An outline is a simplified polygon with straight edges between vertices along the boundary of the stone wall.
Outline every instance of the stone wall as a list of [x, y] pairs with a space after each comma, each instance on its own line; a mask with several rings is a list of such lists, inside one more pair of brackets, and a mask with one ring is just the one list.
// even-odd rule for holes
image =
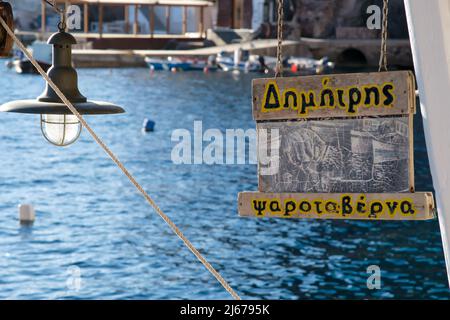
[[[365, 27], [367, 19], [369, 16], [366, 12], [368, 6], [374, 4], [382, 8], [382, 0], [290, 0], [294, 13], [293, 18], [287, 23], [288, 31], [287, 37], [293, 39], [298, 38], [298, 30], [300, 30], [301, 36], [317, 38], [332, 38], [336, 37], [336, 29], [340, 27]], [[403, 0], [390, 0], [389, 5], [388, 26], [390, 38], [407, 38], [408, 34], [405, 14]], [[380, 32], [373, 29], [373, 33]], [[374, 37], [369, 35], [369, 38]]]

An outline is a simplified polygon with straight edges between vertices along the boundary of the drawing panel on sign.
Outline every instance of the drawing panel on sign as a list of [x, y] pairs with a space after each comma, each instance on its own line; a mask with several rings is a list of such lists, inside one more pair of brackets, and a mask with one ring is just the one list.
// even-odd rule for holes
[[413, 181], [412, 173], [409, 168], [412, 157], [410, 153], [410, 132], [408, 117], [318, 120], [294, 122], [267, 122], [258, 124], [258, 129], [278, 129], [280, 138], [279, 167], [275, 174], [269, 175], [261, 174], [265, 164], [259, 161], [259, 191], [264, 192], [381, 192], [399, 192], [408, 191]]

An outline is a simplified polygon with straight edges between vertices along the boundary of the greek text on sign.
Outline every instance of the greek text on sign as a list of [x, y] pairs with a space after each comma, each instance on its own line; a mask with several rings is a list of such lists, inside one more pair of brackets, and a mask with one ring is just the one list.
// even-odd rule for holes
[[299, 218], [342, 219], [364, 219], [387, 220], [426, 220], [434, 218], [434, 202], [432, 193], [423, 192], [413, 193], [331, 193], [277, 193], [243, 192], [239, 194], [239, 212], [241, 216], [256, 217]]
[[348, 74], [294, 77], [271, 79], [253, 79], [253, 114], [255, 120], [293, 119], [300, 118], [347, 117], [379, 115], [399, 115], [415, 112], [414, 77], [410, 71], [395, 71], [393, 72]]

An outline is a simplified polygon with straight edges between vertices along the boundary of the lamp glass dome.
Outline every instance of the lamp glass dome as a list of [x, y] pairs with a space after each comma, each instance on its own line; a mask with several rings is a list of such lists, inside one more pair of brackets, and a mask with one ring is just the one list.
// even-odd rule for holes
[[51, 143], [57, 146], [66, 146], [71, 144], [77, 140], [80, 135], [82, 127], [76, 116], [72, 115], [56, 114], [42, 114], [41, 117], [41, 129], [42, 133], [47, 140]]

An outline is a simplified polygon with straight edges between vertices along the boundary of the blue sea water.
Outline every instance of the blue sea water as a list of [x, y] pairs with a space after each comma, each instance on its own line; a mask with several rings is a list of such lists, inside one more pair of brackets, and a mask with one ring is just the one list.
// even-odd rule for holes
[[[251, 76], [220, 73], [158, 73], [152, 76], [143, 69], [79, 69], [80, 88], [89, 98], [110, 101], [124, 106], [128, 112], [123, 115], [88, 117], [88, 121], [175, 223], [242, 297], [248, 299], [370, 299], [391, 298], [450, 299], [438, 221], [416, 222], [281, 220], [244, 219], [237, 216], [237, 195], [240, 191], [257, 189], [256, 165], [174, 165], [170, 157], [173, 146], [171, 136], [173, 129], [184, 128], [192, 131], [194, 120], [203, 120], [203, 129], [255, 128], [251, 113]], [[38, 116], [6, 114], [0, 116], [0, 299], [229, 299], [229, 295], [183, 245], [84, 130], [77, 143], [67, 148], [58, 148], [47, 143], [40, 133]], [[14, 74], [0, 60], [0, 102], [35, 97], [43, 91], [44, 81], [38, 76]], [[417, 190], [430, 191], [432, 187], [420, 116], [415, 117], [415, 168]], [[32, 203], [37, 211], [37, 219], [33, 226], [19, 226], [16, 206], [21, 203]], [[381, 269], [381, 290], [369, 290], [366, 285], [368, 265], [378, 265]], [[144, 117], [156, 121], [155, 131], [147, 134], [140, 132]]]

